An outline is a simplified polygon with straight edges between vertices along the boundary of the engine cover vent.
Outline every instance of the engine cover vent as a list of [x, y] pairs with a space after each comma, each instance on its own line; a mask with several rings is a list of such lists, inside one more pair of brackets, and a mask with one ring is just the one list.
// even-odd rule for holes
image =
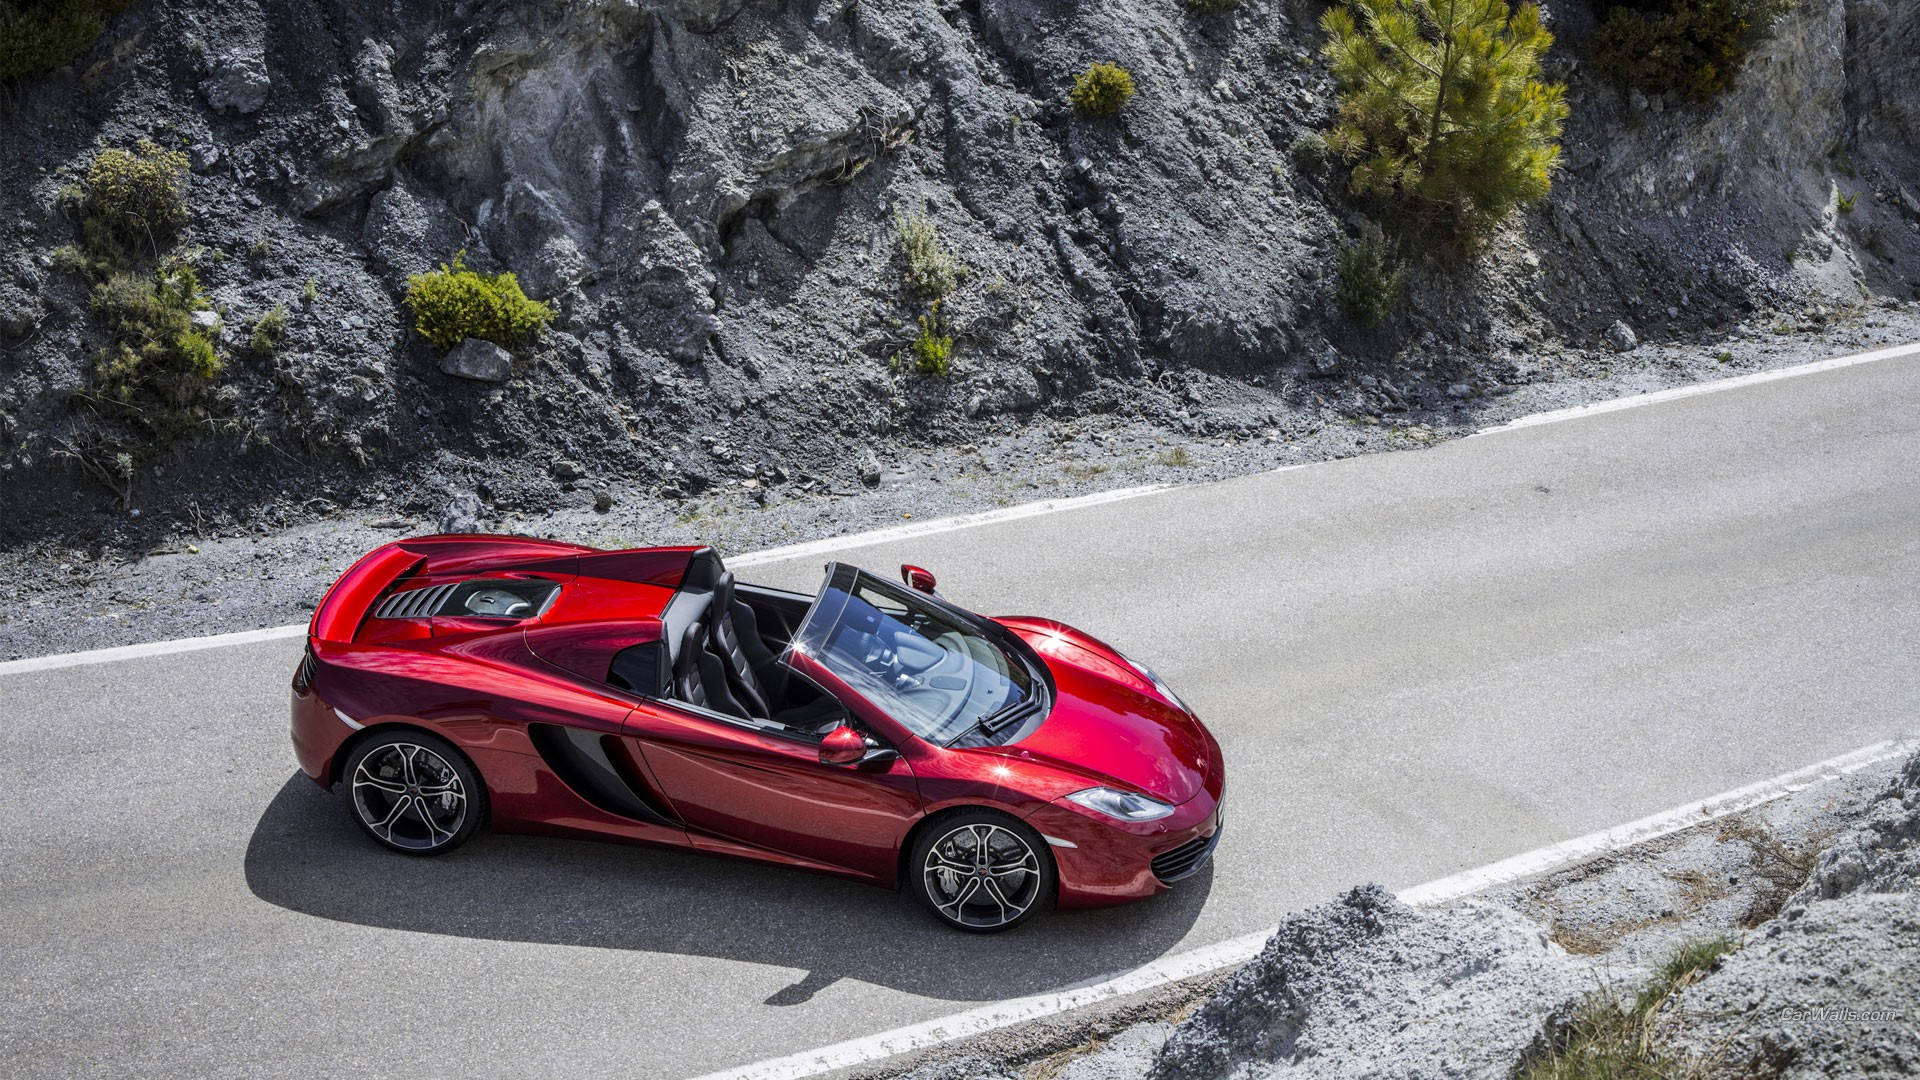
[[376, 612], [376, 617], [386, 619], [413, 618], [429, 617], [437, 613], [451, 593], [458, 587], [459, 583], [450, 583], [397, 593], [387, 598]]

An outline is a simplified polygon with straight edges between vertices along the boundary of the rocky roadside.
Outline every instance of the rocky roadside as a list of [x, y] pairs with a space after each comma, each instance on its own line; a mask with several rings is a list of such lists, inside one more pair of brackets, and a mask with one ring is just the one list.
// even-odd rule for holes
[[1644, 346], [1599, 352], [1568, 349], [1504, 356], [1468, 381], [1431, 384], [1436, 374], [1410, 359], [1402, 376], [1337, 373], [1260, 388], [1191, 371], [1165, 381], [1168, 420], [1115, 413], [1006, 423], [974, 444], [879, 444], [843, 469], [803, 471], [713, 436], [703, 441], [704, 452], [732, 468], [696, 491], [587, 469], [569, 458], [521, 457], [522, 486], [552, 489], [554, 509], [525, 511], [497, 477], [467, 482], [452, 498], [438, 492], [460, 478], [436, 476], [430, 486], [393, 475], [264, 500], [247, 520], [196, 521], [191, 505], [160, 542], [143, 549], [46, 541], [0, 552], [0, 571], [15, 583], [15, 600], [0, 612], [0, 660], [302, 622], [332, 579], [363, 552], [391, 539], [439, 531], [486, 530], [558, 537], [608, 547], [699, 542], [737, 553], [925, 519], [1138, 485], [1201, 482], [1307, 462], [1428, 446], [1530, 413], [1777, 368], [1920, 340], [1920, 303], [1880, 302], [1813, 318], [1751, 320], [1724, 343]]
[[[1748, 1077], [1912, 1076], [1920, 1064], [1920, 754], [1805, 788], [1771, 803], [1536, 880], [1430, 909], [1411, 909], [1376, 884], [1364, 886], [1284, 920], [1261, 954], [1222, 982], [1157, 1000], [1155, 1018], [1114, 1024], [1092, 1016], [994, 1036], [991, 1044], [854, 1074], [934, 1080], [1254, 1080], [1271, 1077], [1641, 1076]], [[1563, 1071], [1609, 1003], [1642, 1014], [1654, 1071]]]

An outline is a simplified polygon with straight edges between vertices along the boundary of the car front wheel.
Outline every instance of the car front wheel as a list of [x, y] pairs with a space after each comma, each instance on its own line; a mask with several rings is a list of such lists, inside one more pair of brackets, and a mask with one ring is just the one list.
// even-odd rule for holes
[[1028, 827], [1009, 816], [983, 810], [962, 812], [933, 822], [918, 838], [910, 857], [911, 885], [922, 902], [948, 925], [970, 932], [989, 933], [1010, 929], [1029, 918], [1053, 893], [1055, 868], [1043, 841]]
[[343, 771], [348, 784], [349, 809], [358, 825], [378, 842], [394, 850], [417, 855], [437, 855], [464, 843], [480, 825], [486, 813], [485, 788], [466, 757], [444, 740], [420, 731], [398, 731], [374, 736], [355, 748]]

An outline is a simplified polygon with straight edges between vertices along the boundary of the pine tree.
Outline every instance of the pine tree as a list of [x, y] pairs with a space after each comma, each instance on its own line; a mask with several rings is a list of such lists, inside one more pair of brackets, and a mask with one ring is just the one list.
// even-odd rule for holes
[[1338, 121], [1327, 137], [1328, 145], [1354, 165], [1350, 184], [1357, 195], [1402, 195], [1415, 203], [1446, 212], [1469, 238], [1488, 231], [1517, 207], [1545, 196], [1558, 161], [1561, 124], [1568, 113], [1563, 87], [1540, 79], [1540, 59], [1553, 42], [1532, 2], [1511, 9], [1507, 0], [1344, 0], [1324, 13], [1320, 24], [1330, 38], [1324, 49], [1342, 93]]

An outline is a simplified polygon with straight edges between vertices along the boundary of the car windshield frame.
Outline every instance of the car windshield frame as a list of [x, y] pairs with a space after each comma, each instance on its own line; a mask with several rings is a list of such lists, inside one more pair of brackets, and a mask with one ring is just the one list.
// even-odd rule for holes
[[[1023, 736], [1049, 713], [1055, 695], [1050, 672], [1023, 640], [999, 624], [926, 593], [913, 590], [849, 564], [831, 563], [810, 607], [797, 626], [783, 654], [783, 663], [796, 651], [807, 656], [915, 737], [939, 746], [1009, 742]], [[874, 592], [913, 618], [906, 622], [862, 597], [861, 592]], [[890, 634], [895, 648], [884, 660], [874, 652]], [[945, 632], [931, 639], [920, 631], [922, 626], [942, 628]], [[932, 657], [918, 672], [902, 671], [923, 657]], [[898, 654], [911, 651], [914, 657], [902, 661]], [[915, 635], [902, 643], [900, 634]]]

